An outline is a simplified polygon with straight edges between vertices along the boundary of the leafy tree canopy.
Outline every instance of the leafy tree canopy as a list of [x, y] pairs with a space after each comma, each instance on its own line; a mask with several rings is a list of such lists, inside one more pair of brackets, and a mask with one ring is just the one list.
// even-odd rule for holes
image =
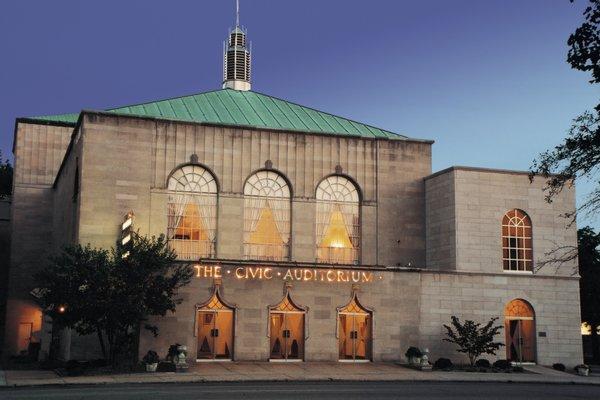
[[493, 341], [503, 327], [501, 326], [493, 326], [498, 318], [491, 318], [484, 326], [471, 320], [465, 320], [463, 324], [456, 316], [451, 316], [451, 326], [443, 325], [447, 331], [446, 336], [443, 340], [458, 345], [457, 352], [463, 353], [467, 355], [471, 366], [475, 364], [476, 359], [483, 354], [495, 354], [498, 349], [505, 344]]
[[169, 249], [164, 235], [150, 238], [134, 235], [133, 244], [128, 257], [123, 257], [124, 250], [118, 246], [110, 251], [78, 245], [67, 246], [57, 255], [51, 257], [47, 266], [35, 275], [40, 302], [56, 326], [72, 328], [81, 335], [96, 333], [104, 356], [115, 363], [118, 354], [126, 353], [130, 355], [136, 351], [135, 346], [141, 324], [157, 336], [158, 328], [147, 323], [148, 316], [164, 316], [169, 311], [174, 312], [181, 300], [177, 295], [177, 290], [189, 283], [193, 274], [192, 266], [175, 262], [176, 256], [173, 250]]
[[0, 150], [0, 198], [5, 198], [11, 195], [12, 190], [13, 172], [13, 168], [8, 160], [3, 159], [2, 153]]
[[[531, 179], [538, 175], [546, 179], [546, 199], [549, 203], [565, 187], [570, 187], [577, 178], [597, 179], [600, 156], [600, 105], [596, 105], [595, 110], [587, 111], [575, 118], [565, 141], [553, 149], [540, 154], [531, 167]], [[590, 0], [588, 7], [584, 10], [584, 21], [569, 38], [567, 42], [569, 49], [567, 57], [567, 61], [573, 69], [591, 73], [591, 84], [600, 83], [600, 0]], [[573, 223], [578, 212], [593, 213], [600, 209], [600, 180], [584, 203], [574, 210], [566, 215]]]
[[600, 353], [598, 335], [597, 330], [600, 324], [600, 234], [595, 232], [591, 227], [585, 227], [578, 230], [578, 250], [580, 281], [581, 308], [582, 320], [590, 324], [592, 328], [592, 343], [593, 359], [596, 361], [600, 360]]

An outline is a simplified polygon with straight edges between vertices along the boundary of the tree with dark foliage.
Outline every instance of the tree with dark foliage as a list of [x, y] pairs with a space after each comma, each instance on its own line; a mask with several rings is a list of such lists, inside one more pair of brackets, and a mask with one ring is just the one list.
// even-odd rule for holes
[[457, 316], [451, 316], [451, 323], [452, 327], [444, 324], [444, 328], [448, 331], [446, 333], [447, 337], [442, 340], [458, 345], [457, 352], [465, 353], [470, 361], [470, 365], [474, 366], [477, 358], [483, 354], [490, 354], [494, 355], [498, 349], [505, 345], [500, 342], [494, 342], [496, 336], [503, 327], [499, 325], [494, 327], [494, 324], [498, 318], [492, 318], [482, 327], [480, 323], [477, 323], [471, 320], [466, 320], [462, 324]]
[[164, 236], [148, 238], [134, 234], [133, 246], [128, 257], [123, 258], [123, 249], [119, 246], [110, 251], [75, 245], [65, 247], [60, 254], [51, 257], [48, 265], [35, 276], [41, 305], [52, 319], [53, 327], [74, 329], [80, 335], [96, 334], [104, 356], [113, 366], [137, 359], [137, 343], [140, 325], [158, 335], [158, 328], [147, 323], [149, 316], [164, 316], [169, 311], [174, 312], [181, 299], [177, 297], [177, 290], [189, 283], [194, 272], [188, 264], [175, 263], [176, 255], [168, 246]]
[[600, 234], [596, 233], [591, 227], [585, 227], [578, 230], [579, 262], [581, 303], [582, 320], [590, 324], [592, 328], [591, 333], [592, 352], [594, 362], [600, 361], [600, 356], [599, 339], [597, 330], [600, 324]]
[[[575, 119], [564, 142], [553, 149], [542, 153], [533, 163], [530, 173], [530, 180], [539, 175], [546, 180], [546, 199], [549, 203], [565, 186], [570, 187], [576, 179], [581, 178], [597, 179], [600, 162], [600, 104], [591, 111], [586, 111]], [[568, 39], [569, 50], [567, 60], [573, 69], [591, 73], [592, 77], [589, 83], [594, 84], [600, 83], [600, 0], [590, 0], [589, 6], [584, 10], [584, 21]], [[591, 214], [600, 210], [600, 185], [597, 185], [585, 201], [576, 209], [566, 215], [574, 223], [577, 213]]]
[[5, 198], [11, 195], [12, 191], [13, 172], [13, 168], [9, 161], [3, 159], [1, 151], [0, 152], [0, 199]]

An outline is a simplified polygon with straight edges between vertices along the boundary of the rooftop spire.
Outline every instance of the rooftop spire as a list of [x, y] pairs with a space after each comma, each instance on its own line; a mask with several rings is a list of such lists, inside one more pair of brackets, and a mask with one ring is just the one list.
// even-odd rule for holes
[[236, 26], [229, 33], [228, 41], [224, 42], [224, 57], [223, 80], [223, 88], [228, 88], [243, 91], [249, 91], [251, 88], [251, 52], [248, 48], [246, 38], [246, 30], [241, 27], [239, 21], [239, 0], [236, 0]]

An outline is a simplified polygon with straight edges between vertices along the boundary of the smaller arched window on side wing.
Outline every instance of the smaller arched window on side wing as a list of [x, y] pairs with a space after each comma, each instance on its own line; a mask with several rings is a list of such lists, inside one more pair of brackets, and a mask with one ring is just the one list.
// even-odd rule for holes
[[502, 247], [503, 267], [505, 271], [525, 272], [529, 272], [533, 271], [532, 225], [529, 216], [523, 211], [518, 209], [514, 209], [507, 212], [502, 219]]

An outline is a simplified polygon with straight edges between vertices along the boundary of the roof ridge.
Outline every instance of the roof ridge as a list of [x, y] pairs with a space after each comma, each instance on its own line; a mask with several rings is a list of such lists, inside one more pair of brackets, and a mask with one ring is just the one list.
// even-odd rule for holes
[[226, 90], [233, 90], [227, 88], [225, 89], [219, 89], [211, 90], [203, 92], [197, 92], [197, 93], [180, 96], [175, 96], [157, 100], [144, 102], [133, 104], [125, 105], [103, 110], [106, 111], [114, 111], [119, 109], [138, 106], [142, 106], [150, 104], [174, 100], [178, 99], [194, 97], [200, 95], [212, 93], [221, 91]]

